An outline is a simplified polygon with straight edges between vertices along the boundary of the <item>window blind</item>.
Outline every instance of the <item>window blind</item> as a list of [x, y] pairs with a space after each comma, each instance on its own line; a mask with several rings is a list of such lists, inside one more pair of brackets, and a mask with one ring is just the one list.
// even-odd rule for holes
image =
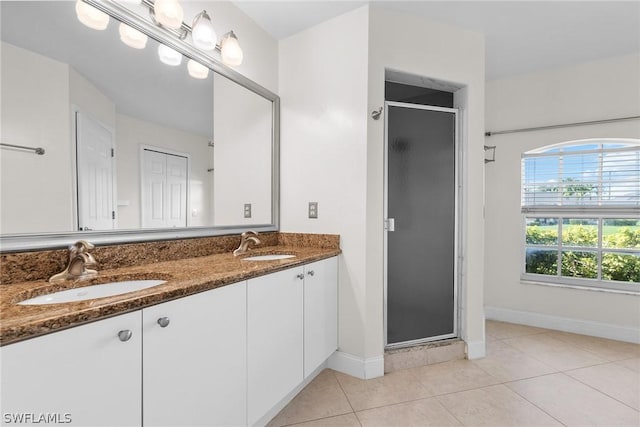
[[622, 214], [640, 214], [640, 142], [610, 143], [587, 143], [583, 141], [531, 152], [524, 153], [522, 157], [522, 195], [521, 200], [522, 212], [527, 213], [546, 212], [585, 213], [614, 212]]

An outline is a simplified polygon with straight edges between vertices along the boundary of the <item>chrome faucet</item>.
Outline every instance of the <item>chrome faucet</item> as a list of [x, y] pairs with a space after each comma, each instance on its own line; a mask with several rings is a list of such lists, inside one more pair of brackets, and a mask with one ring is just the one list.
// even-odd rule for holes
[[249, 243], [252, 242], [256, 245], [260, 244], [261, 242], [257, 237], [258, 233], [252, 230], [241, 233], [241, 241], [239, 247], [233, 251], [233, 255], [236, 256], [246, 253], [249, 247]]
[[94, 257], [87, 251], [95, 248], [94, 245], [84, 240], [79, 240], [69, 248], [69, 259], [67, 267], [61, 272], [49, 278], [49, 283], [58, 283], [69, 280], [84, 280], [96, 276], [99, 272], [86, 267], [94, 267], [98, 265]]

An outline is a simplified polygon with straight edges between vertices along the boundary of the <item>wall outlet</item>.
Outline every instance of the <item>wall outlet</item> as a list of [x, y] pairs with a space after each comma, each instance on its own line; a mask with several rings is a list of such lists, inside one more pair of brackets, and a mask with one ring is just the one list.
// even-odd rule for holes
[[250, 203], [246, 203], [245, 205], [244, 203], [244, 218], [250, 218], [252, 217], [251, 208], [252, 205]]
[[318, 202], [309, 202], [308, 207], [308, 217], [313, 219], [317, 219], [318, 217]]

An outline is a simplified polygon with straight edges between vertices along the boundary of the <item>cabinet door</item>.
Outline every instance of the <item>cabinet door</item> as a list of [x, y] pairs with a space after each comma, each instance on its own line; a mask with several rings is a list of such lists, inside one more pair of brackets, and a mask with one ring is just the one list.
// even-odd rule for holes
[[299, 267], [282, 271], [248, 281], [248, 417], [249, 426], [254, 424], [299, 384], [303, 379], [303, 269]]
[[322, 364], [337, 348], [337, 257], [305, 265], [304, 299], [304, 376], [306, 377]]
[[[134, 312], [9, 345], [0, 348], [2, 364], [2, 402], [3, 424], [30, 424], [30, 422], [18, 422], [15, 417], [30, 415], [35, 418], [47, 415], [50, 424], [53, 416], [58, 423], [69, 423], [86, 426], [139, 426], [141, 422], [141, 316], [140, 312]], [[118, 337], [119, 331], [131, 331], [130, 339], [123, 341]], [[35, 425], [41, 425], [45, 422], [32, 419]], [[124, 332], [122, 338], [127, 338]]]
[[144, 344], [143, 349], [143, 420], [145, 426], [197, 426], [201, 425], [236, 426], [246, 424], [246, 281], [143, 309]]

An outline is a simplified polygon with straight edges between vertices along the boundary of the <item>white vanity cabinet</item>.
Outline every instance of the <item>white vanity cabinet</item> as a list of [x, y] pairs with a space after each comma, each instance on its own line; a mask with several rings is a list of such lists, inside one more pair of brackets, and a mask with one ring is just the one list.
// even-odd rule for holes
[[247, 343], [246, 282], [241, 282], [147, 308], [142, 310], [143, 326], [143, 426], [246, 426], [246, 347]]
[[337, 284], [338, 270], [337, 257], [328, 259], [305, 265], [304, 292], [304, 378], [308, 376], [322, 364], [337, 349], [338, 341], [338, 315], [337, 311], [338, 297], [338, 288]]
[[303, 289], [304, 271], [303, 267], [297, 267], [249, 280], [247, 285], [248, 343], [248, 424], [253, 425], [303, 381]]
[[[136, 426], [141, 424], [141, 403], [140, 380], [142, 373], [141, 357], [142, 353], [141, 312], [137, 311], [6, 346], [0, 348], [2, 389], [1, 393], [2, 425], [44, 425], [41, 416], [51, 424], [71, 423], [71, 425]], [[18, 422], [16, 417], [23, 417], [23, 422]]]
[[140, 310], [0, 347], [2, 388], [0, 398], [3, 425], [20, 424], [13, 417], [31, 416], [32, 425], [42, 425], [39, 415], [74, 425], [135, 426], [237, 426], [263, 424], [327, 359], [337, 349], [337, 256], [163, 303]]

